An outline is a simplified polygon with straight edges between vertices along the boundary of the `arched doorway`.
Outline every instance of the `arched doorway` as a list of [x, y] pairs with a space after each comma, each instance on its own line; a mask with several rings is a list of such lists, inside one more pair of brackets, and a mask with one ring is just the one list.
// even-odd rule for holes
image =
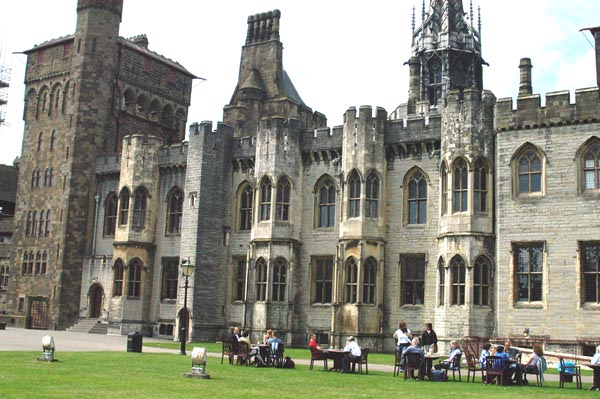
[[100, 318], [102, 314], [103, 295], [103, 290], [100, 284], [94, 284], [90, 287], [89, 294], [89, 310], [88, 314], [90, 318]]

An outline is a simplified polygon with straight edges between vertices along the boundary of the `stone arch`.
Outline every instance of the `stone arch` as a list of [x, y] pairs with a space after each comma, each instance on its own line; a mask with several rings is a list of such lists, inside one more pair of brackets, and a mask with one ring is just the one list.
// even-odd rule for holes
[[137, 97], [136, 104], [136, 113], [140, 114], [145, 116], [147, 114], [148, 110], [149, 99], [147, 95], [143, 94], [141, 94]]
[[101, 284], [96, 282], [90, 286], [88, 293], [88, 318], [100, 318], [102, 315], [104, 295], [104, 290]]
[[157, 99], [153, 99], [150, 104], [149, 109], [148, 116], [150, 120], [155, 122], [159, 122], [162, 115], [160, 101]]
[[130, 88], [126, 89], [123, 95], [123, 109], [129, 112], [134, 113], [135, 113], [136, 100], [134, 90]]

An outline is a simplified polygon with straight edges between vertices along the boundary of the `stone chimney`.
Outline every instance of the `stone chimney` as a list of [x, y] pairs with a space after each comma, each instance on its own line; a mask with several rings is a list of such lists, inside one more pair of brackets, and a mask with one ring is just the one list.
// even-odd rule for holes
[[518, 95], [521, 96], [532, 95], [532, 87], [531, 74], [532, 66], [530, 58], [522, 58], [519, 65], [520, 73], [520, 80], [519, 91]]
[[147, 49], [148, 47], [149, 42], [147, 37], [145, 34], [141, 34], [133, 37], [128, 40], [130, 40], [138, 46]]

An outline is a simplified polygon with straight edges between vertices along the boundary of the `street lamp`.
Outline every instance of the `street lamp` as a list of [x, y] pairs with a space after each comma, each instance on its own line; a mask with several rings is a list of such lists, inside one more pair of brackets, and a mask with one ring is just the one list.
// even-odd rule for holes
[[187, 324], [189, 324], [189, 319], [188, 321], [189, 314], [187, 310], [187, 302], [188, 280], [192, 274], [194, 270], [195, 265], [193, 265], [188, 256], [188, 259], [182, 260], [181, 265], [182, 274], [185, 278], [184, 300], [184, 304], [180, 319], [180, 340], [181, 344], [180, 355], [186, 355], [186, 349], [185, 351], [186, 341], [186, 334]]

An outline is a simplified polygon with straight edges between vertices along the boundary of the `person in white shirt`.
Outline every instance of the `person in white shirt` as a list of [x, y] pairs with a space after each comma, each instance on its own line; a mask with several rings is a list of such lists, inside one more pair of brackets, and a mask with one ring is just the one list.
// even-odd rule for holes
[[347, 341], [343, 351], [351, 353], [342, 359], [342, 369], [344, 373], [350, 372], [349, 365], [350, 361], [353, 365], [352, 373], [354, 371], [354, 364], [360, 361], [361, 355], [361, 350], [353, 336], [350, 336]]
[[398, 328], [392, 336], [397, 340], [397, 346], [396, 350], [401, 354], [406, 347], [410, 346], [412, 338], [411, 331], [407, 327], [407, 322], [401, 321]]
[[591, 361], [592, 364], [600, 364], [600, 345], [598, 345], [596, 349], [596, 352], [592, 358]]

